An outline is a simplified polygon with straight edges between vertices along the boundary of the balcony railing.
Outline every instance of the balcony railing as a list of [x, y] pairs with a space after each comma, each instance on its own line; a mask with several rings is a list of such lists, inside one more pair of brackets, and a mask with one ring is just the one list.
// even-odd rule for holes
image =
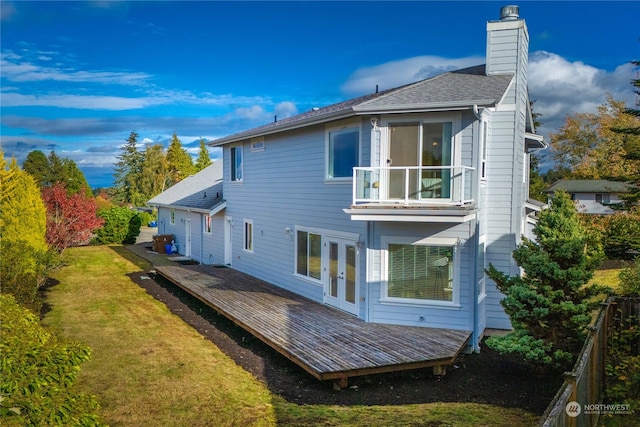
[[384, 205], [429, 205], [460, 206], [473, 203], [472, 190], [472, 185], [475, 169], [467, 166], [431, 166], [427, 167], [354, 167], [353, 194], [353, 205], [371, 204]]

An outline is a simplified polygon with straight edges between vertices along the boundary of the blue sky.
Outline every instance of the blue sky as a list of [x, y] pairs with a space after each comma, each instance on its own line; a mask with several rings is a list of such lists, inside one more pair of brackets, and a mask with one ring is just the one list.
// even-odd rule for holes
[[[376, 83], [383, 90], [450, 70], [485, 63], [486, 21], [498, 19], [500, 7], [510, 2], [355, 1], [259, 2], [80, 1], [1, 1], [0, 128], [2, 151], [22, 162], [29, 151], [37, 149], [48, 154], [51, 149], [77, 163], [93, 187], [112, 185], [115, 158], [132, 129], [140, 134], [140, 143], [161, 143], [166, 146], [174, 132], [195, 156], [200, 138], [211, 140], [291, 115], [374, 91]], [[640, 58], [640, 2], [589, 2], [519, 1], [520, 16], [527, 21], [530, 37], [529, 91], [544, 124], [540, 130], [545, 136], [562, 125], [567, 114], [595, 111], [608, 94], [632, 106], [635, 100], [630, 81], [637, 74], [628, 61]], [[211, 148], [212, 159], [221, 155]]]

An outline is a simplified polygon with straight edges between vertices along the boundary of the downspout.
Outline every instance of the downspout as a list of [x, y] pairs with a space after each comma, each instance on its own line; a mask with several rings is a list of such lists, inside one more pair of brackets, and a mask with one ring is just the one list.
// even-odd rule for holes
[[[479, 325], [479, 311], [478, 307], [479, 303], [478, 298], [478, 258], [479, 236], [479, 225], [478, 214], [475, 214], [473, 239], [474, 245], [472, 253], [474, 254], [473, 271], [472, 300], [472, 351], [475, 352], [480, 352], [480, 345], [478, 337], [480, 336]], [[477, 104], [473, 104], [473, 112], [477, 120], [475, 124], [477, 139], [479, 142], [483, 136], [480, 133], [482, 129], [482, 118], [478, 108]], [[476, 174], [476, 186], [475, 184], [477, 198], [479, 198], [480, 190], [480, 169], [476, 168], [478, 172]], [[477, 160], [481, 156], [479, 143], [477, 146], [475, 152]], [[488, 141], [483, 141], [484, 145]], [[477, 165], [481, 163], [476, 161]]]

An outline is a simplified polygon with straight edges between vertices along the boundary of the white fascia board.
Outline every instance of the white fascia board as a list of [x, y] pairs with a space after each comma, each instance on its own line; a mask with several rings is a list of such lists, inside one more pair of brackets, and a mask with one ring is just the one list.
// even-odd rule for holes
[[374, 212], [363, 212], [363, 210], [357, 209], [342, 209], [345, 213], [351, 216], [351, 220], [362, 221], [404, 222], [427, 222], [438, 223], [464, 223], [472, 220], [476, 218], [476, 213], [474, 212], [461, 215], [434, 215], [418, 214], [414, 213], [409, 215], [400, 213], [391, 214], [378, 211]]

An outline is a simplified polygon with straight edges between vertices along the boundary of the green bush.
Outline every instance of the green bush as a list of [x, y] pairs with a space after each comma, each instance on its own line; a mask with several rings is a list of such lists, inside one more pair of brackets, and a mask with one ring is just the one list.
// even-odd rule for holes
[[2, 355], [2, 362], [0, 366], [0, 423], [4, 426], [102, 426], [97, 413], [99, 406], [93, 397], [82, 394], [74, 390], [73, 385], [79, 371], [79, 365], [90, 358], [90, 349], [82, 344], [68, 342], [46, 331], [39, 323], [38, 317], [32, 312], [18, 305], [13, 295], [0, 295], [0, 311], [2, 315], [0, 342], [0, 351]]
[[144, 211], [142, 212], [138, 212], [139, 217], [140, 215], [141, 224], [147, 226], [151, 221], [155, 220], [155, 216], [152, 213]]
[[632, 266], [628, 268], [623, 269], [619, 274], [620, 282], [620, 293], [623, 295], [633, 295], [637, 296], [640, 295], [640, 257], [638, 257]]
[[137, 213], [125, 207], [114, 206], [107, 209], [100, 210], [97, 215], [105, 220], [103, 227], [96, 231], [96, 236], [93, 242], [99, 244], [106, 244], [135, 243], [135, 239], [139, 235], [141, 223], [141, 219]]

